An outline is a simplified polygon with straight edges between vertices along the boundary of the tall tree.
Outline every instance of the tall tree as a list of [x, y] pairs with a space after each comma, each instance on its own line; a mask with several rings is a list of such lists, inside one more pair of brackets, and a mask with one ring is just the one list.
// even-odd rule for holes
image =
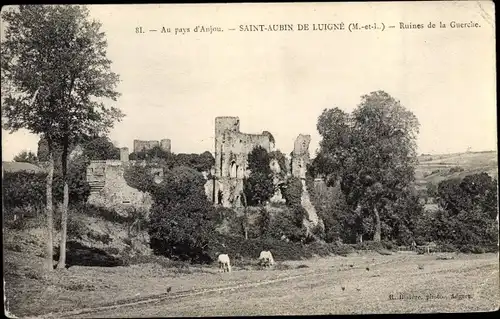
[[[47, 268], [52, 269], [52, 184], [54, 161], [53, 150], [59, 144], [62, 148], [61, 162], [64, 185], [64, 196], [61, 219], [62, 229], [58, 268], [65, 267], [66, 236], [69, 195], [67, 178], [68, 155], [70, 146], [89, 136], [94, 136], [101, 132], [107, 132], [113, 125], [114, 121], [121, 119], [123, 115], [118, 109], [105, 105], [105, 98], [115, 101], [119, 94], [115, 89], [119, 76], [110, 70], [111, 61], [106, 57], [106, 42], [104, 32], [100, 31], [101, 24], [89, 18], [88, 9], [82, 6], [70, 5], [47, 5], [39, 6], [23, 5], [11, 10], [4, 11], [2, 17], [6, 24], [5, 35], [1, 50], [2, 87], [4, 83], [13, 89], [3, 96], [5, 128], [13, 131], [24, 128], [35, 134], [42, 134], [47, 141], [48, 160], [47, 195], [47, 212], [49, 232], [47, 247]], [[28, 100], [33, 101], [31, 106]]]
[[272, 172], [270, 166], [270, 158], [268, 152], [260, 146], [256, 146], [248, 156], [248, 168], [250, 171], [249, 177], [244, 179], [244, 190], [246, 199], [250, 205], [261, 205], [271, 198], [274, 192], [274, 188], [272, 176]]
[[373, 241], [380, 241], [382, 233], [382, 218], [388, 218], [389, 210], [399, 198], [407, 197], [409, 202], [413, 203], [409, 194], [413, 192], [414, 172], [414, 166], [416, 162], [416, 136], [418, 132], [419, 124], [417, 118], [390, 95], [382, 91], [377, 91], [363, 96], [360, 104], [350, 115], [338, 109], [324, 110], [318, 120], [317, 128], [323, 138], [320, 144], [320, 152], [313, 166], [317, 174], [325, 175], [331, 183], [339, 178], [341, 187], [346, 196], [347, 203], [358, 218], [357, 226], [362, 234], [370, 224], [363, 220], [369, 216], [373, 217]]

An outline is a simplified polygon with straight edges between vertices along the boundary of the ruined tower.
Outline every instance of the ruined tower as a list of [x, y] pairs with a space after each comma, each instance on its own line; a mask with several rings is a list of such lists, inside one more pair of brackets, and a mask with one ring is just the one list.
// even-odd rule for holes
[[149, 150], [155, 147], [159, 147], [163, 150], [167, 152], [171, 152], [171, 140], [169, 139], [162, 139], [160, 142], [156, 140], [145, 141], [143, 140], [134, 140], [133, 144], [134, 146], [133, 148], [135, 153]]
[[160, 142], [160, 148], [164, 151], [170, 153], [171, 151], [171, 140], [169, 139], [162, 139]]
[[271, 143], [268, 134], [248, 134], [240, 132], [240, 122], [238, 117], [217, 117], [215, 120], [215, 180], [212, 200], [216, 203], [228, 207], [239, 207], [241, 203], [240, 195], [243, 190], [243, 179], [248, 176], [247, 167], [248, 154], [257, 146], [261, 146], [269, 152], [271, 148]]
[[124, 162], [128, 162], [129, 160], [129, 149], [127, 147], [124, 147], [120, 148], [120, 161]]
[[306, 178], [306, 172], [307, 166], [310, 162], [309, 153], [309, 145], [311, 141], [311, 136], [307, 135], [299, 134], [295, 141], [294, 145], [294, 149], [292, 153], [292, 160], [291, 158], [292, 163], [291, 167], [292, 169], [292, 176], [304, 179]]

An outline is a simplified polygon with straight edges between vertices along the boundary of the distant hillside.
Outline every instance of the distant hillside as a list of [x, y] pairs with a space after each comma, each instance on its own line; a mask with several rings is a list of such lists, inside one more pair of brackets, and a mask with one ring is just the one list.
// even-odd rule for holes
[[488, 173], [489, 175], [498, 179], [498, 172], [497, 151], [486, 151], [484, 152], [471, 152], [450, 154], [432, 155], [422, 155], [418, 157], [419, 163], [416, 169], [417, 188], [424, 188], [428, 182], [437, 184], [442, 180], [454, 178], [462, 178], [468, 175], [484, 172]]

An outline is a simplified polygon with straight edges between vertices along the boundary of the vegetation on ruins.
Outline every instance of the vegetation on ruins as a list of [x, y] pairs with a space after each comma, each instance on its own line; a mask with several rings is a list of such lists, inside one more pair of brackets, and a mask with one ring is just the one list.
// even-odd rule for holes
[[256, 146], [248, 155], [248, 168], [250, 171], [249, 177], [244, 179], [244, 191], [248, 205], [254, 206], [257, 205], [261, 205], [271, 198], [274, 193], [274, 187], [272, 178], [272, 174], [270, 166], [270, 157], [267, 151], [260, 146]]
[[53, 150], [56, 144], [62, 147], [61, 161], [64, 186], [64, 196], [62, 214], [62, 232], [58, 268], [65, 268], [67, 219], [69, 198], [68, 175], [68, 158], [70, 146], [89, 136], [94, 136], [100, 132], [105, 132], [124, 115], [117, 109], [106, 105], [103, 99], [115, 100], [120, 95], [115, 90], [119, 77], [110, 70], [111, 61], [106, 58], [106, 44], [105, 34], [100, 31], [100, 22], [89, 20], [89, 12], [85, 7], [70, 5], [58, 5], [36, 6], [23, 5], [3, 12], [2, 17], [6, 23], [5, 36], [1, 50], [2, 86], [9, 89], [2, 93], [4, 128], [11, 131], [26, 129], [35, 134], [43, 134], [48, 144], [48, 164], [46, 204], [48, 230], [46, 264], [48, 270], [53, 269], [52, 260], [52, 227], [53, 221], [52, 190], [54, 155]]
[[318, 119], [317, 128], [321, 136], [320, 150], [311, 167], [312, 173], [326, 177], [328, 185], [334, 185], [338, 179], [354, 221], [354, 230], [357, 234], [358, 241], [362, 240], [362, 235], [371, 235], [374, 241], [379, 241], [384, 237], [391, 237], [395, 228], [402, 233], [411, 233], [411, 219], [421, 211], [413, 193], [414, 169], [416, 162], [416, 137], [419, 125], [417, 118], [390, 95], [382, 91], [377, 91], [364, 96], [361, 102], [351, 115], [337, 108], [324, 110]]
[[150, 149], [139, 152], [134, 152], [129, 155], [129, 160], [140, 160], [158, 163], [159, 164], [166, 169], [171, 169], [180, 166], [190, 167], [200, 172], [209, 172], [215, 163], [215, 159], [211, 153], [207, 151], [200, 154], [193, 153], [189, 154], [181, 153], [177, 154], [163, 150], [160, 146], [156, 146]]
[[275, 160], [278, 162], [280, 169], [280, 171], [279, 176], [283, 178], [286, 176], [287, 172], [287, 167], [286, 162], [287, 160], [285, 156], [281, 151], [277, 150], [269, 153], [269, 156], [270, 160]]
[[312, 202], [316, 209], [318, 215], [324, 223], [324, 240], [329, 243], [336, 242], [340, 240], [347, 243], [355, 241], [355, 233], [352, 237], [355, 223], [354, 215], [349, 213], [345, 197], [341, 190], [339, 185], [328, 187], [323, 184], [317, 187], [315, 185], [312, 177], [308, 174], [306, 183]]
[[82, 145], [83, 151], [83, 156], [90, 160], [116, 160], [120, 159], [120, 152], [118, 148], [117, 149], [107, 136], [99, 136], [98, 137], [92, 138], [87, 142]]

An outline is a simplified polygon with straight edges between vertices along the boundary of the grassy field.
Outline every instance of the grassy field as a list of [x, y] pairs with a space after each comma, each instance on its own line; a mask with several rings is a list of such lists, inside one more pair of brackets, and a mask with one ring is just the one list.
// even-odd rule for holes
[[[17, 316], [65, 317], [106, 317], [198, 316], [237, 315], [262, 315], [379, 313], [489, 311], [498, 308], [499, 288], [498, 256], [493, 254], [472, 255], [452, 254], [453, 259], [438, 260], [440, 255], [412, 255], [400, 253], [384, 256], [374, 253], [354, 254], [347, 257], [316, 258], [303, 261], [285, 262], [273, 270], [258, 270], [250, 268], [235, 267], [232, 273], [218, 274], [216, 267], [164, 268], [155, 264], [148, 264], [108, 268], [75, 266], [46, 276], [41, 272], [42, 259], [38, 257], [29, 258], [17, 252], [5, 251], [6, 263], [5, 267], [6, 293], [9, 311]], [[145, 301], [159, 297], [163, 299], [156, 302], [100, 310], [95, 308], [121, 302]], [[69, 312], [85, 308], [94, 308], [90, 312]]]
[[427, 183], [437, 184], [443, 180], [453, 178], [462, 178], [468, 175], [484, 172], [488, 173], [490, 176], [498, 178], [497, 151], [489, 151], [487, 152], [475, 152], [437, 155], [422, 155], [418, 157], [419, 164], [416, 168], [417, 185], [424, 188]]

